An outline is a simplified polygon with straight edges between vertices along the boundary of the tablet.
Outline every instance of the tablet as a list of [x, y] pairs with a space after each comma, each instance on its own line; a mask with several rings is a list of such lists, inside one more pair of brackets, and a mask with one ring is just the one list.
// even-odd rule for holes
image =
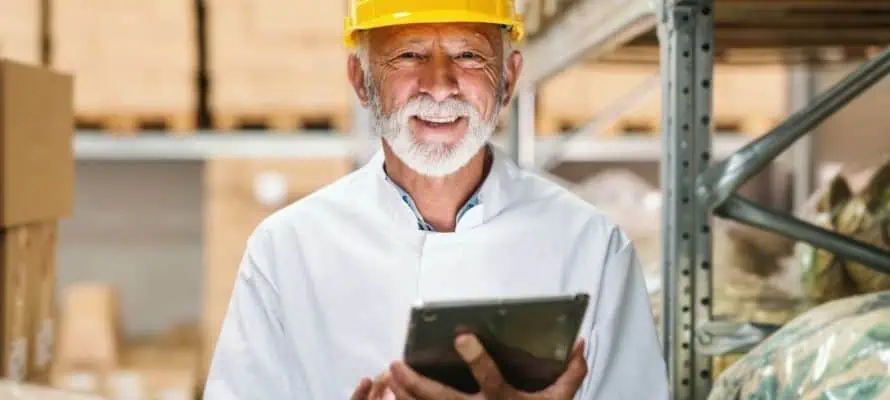
[[551, 386], [565, 370], [589, 302], [589, 294], [578, 294], [530, 298], [457, 301], [429, 303], [413, 307], [404, 352], [405, 362], [420, 374], [451, 387], [470, 394], [479, 392], [479, 387], [466, 364], [454, 349], [454, 341], [459, 333], [474, 333], [498, 366], [507, 383], [516, 389], [527, 392], [536, 392]]

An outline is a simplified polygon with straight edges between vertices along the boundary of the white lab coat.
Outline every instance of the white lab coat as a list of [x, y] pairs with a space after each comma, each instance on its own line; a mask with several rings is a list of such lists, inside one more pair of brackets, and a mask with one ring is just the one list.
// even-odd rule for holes
[[581, 330], [588, 343], [586, 355], [591, 371], [576, 398], [611, 400], [662, 400], [668, 395], [666, 371], [641, 271], [630, 240], [592, 206], [561, 187], [516, 167], [507, 157], [496, 151], [492, 169], [479, 191], [480, 204], [466, 212], [452, 234], [419, 231], [414, 214], [384, 176], [381, 153], [364, 167], [265, 219], [250, 237], [206, 382], [205, 398], [213, 400], [348, 399], [362, 377], [375, 377], [401, 356], [411, 304], [423, 301], [563, 294], [582, 291], [591, 294], [591, 302]]

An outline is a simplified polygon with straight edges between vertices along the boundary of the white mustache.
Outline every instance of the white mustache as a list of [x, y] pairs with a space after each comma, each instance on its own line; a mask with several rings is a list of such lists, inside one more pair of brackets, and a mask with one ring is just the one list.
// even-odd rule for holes
[[444, 119], [473, 116], [476, 112], [474, 108], [467, 102], [452, 98], [447, 99], [441, 102], [437, 102], [426, 96], [421, 96], [411, 100], [400, 110], [400, 114], [406, 119], [411, 117], [415, 117], [435, 119]]

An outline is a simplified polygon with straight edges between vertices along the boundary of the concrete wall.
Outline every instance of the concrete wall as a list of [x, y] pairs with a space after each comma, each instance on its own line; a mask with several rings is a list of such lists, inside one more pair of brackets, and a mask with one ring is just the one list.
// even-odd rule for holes
[[77, 162], [75, 214], [61, 223], [60, 236], [58, 279], [59, 289], [72, 282], [89, 281], [106, 281], [119, 285], [121, 301], [121, 312], [126, 333], [130, 335], [148, 333], [169, 328], [174, 324], [198, 321], [201, 309], [202, 269], [201, 227], [201, 162], [186, 163]]

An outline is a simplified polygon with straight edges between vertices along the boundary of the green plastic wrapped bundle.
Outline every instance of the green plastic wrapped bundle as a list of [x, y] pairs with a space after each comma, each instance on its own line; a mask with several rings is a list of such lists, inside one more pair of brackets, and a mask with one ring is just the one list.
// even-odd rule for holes
[[709, 396], [709, 400], [761, 399], [840, 400], [873, 400], [890, 398], [890, 290], [833, 301], [812, 309], [798, 317], [754, 348], [721, 375]]

